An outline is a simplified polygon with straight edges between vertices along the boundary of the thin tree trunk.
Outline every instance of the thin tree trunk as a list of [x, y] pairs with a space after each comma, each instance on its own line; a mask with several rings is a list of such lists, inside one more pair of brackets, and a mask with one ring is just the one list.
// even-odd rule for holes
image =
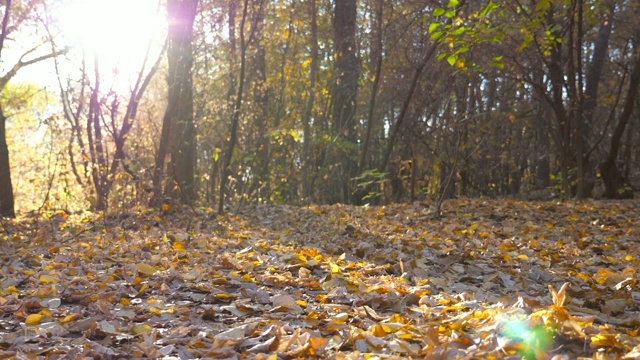
[[302, 197], [306, 202], [311, 198], [311, 182], [309, 177], [309, 173], [311, 160], [311, 125], [310, 127], [315, 95], [315, 86], [318, 67], [318, 36], [317, 13], [316, 0], [309, 0], [310, 9], [309, 9], [311, 20], [311, 54], [310, 75], [310, 83], [308, 97], [303, 119], [303, 147], [302, 154], [303, 158], [302, 169]]
[[242, 101], [246, 67], [246, 53], [247, 47], [245, 39], [244, 30], [248, 8], [248, 0], [244, 0], [244, 4], [242, 18], [240, 25], [240, 69], [237, 93], [230, 126], [228, 143], [227, 144], [225, 153], [223, 154], [224, 158], [222, 169], [222, 175], [220, 183], [218, 210], [219, 215], [224, 213], [225, 194], [227, 181], [230, 174], [230, 166], [233, 153], [237, 140], [237, 132], [239, 124], [240, 110]]
[[633, 197], [633, 193], [630, 188], [628, 190], [626, 181], [620, 173], [617, 167], [616, 162], [622, 143], [622, 138], [627, 125], [630, 121], [635, 104], [640, 82], [640, 56], [637, 54], [640, 49], [640, 32], [637, 32], [635, 42], [634, 50], [635, 54], [635, 61], [631, 75], [625, 103], [617, 125], [612, 136], [609, 151], [607, 158], [601, 167], [601, 173], [605, 188], [605, 197], [613, 199]]
[[424, 68], [434, 54], [437, 47], [437, 43], [433, 43], [429, 48], [420, 63], [416, 69], [412, 78], [410, 86], [402, 107], [397, 119], [392, 128], [384, 155], [379, 167], [379, 172], [385, 172], [394, 146], [394, 144], [400, 129], [404, 121], [419, 79]]
[[[591, 152], [590, 145], [591, 130], [593, 125], [594, 112], [597, 106], [598, 88], [606, 59], [609, 46], [609, 40], [612, 29], [613, 17], [615, 9], [615, 4], [610, 1], [607, 4], [607, 11], [604, 15], [600, 25], [591, 60], [586, 76], [586, 85], [584, 93], [579, 105], [581, 116], [578, 120], [577, 139], [579, 159], [578, 170], [577, 198], [582, 198], [591, 197], [594, 185], [593, 173], [590, 160], [590, 156]], [[580, 11], [582, 8], [582, 1], [579, 1]]]
[[351, 178], [356, 176], [357, 164], [354, 160], [348, 145], [356, 144], [356, 135], [355, 118], [359, 71], [356, 53], [356, 28], [357, 6], [356, 0], [335, 0], [333, 19], [335, 60], [334, 67], [334, 80], [332, 97], [333, 107], [332, 119], [336, 139], [342, 139], [333, 150], [333, 165], [337, 165], [336, 174], [331, 181], [329, 198], [329, 202], [349, 202], [351, 195], [349, 190]]
[[371, 135], [374, 124], [374, 116], [376, 105], [376, 100], [381, 72], [382, 66], [382, 52], [383, 48], [382, 37], [383, 11], [384, 0], [378, 0], [378, 7], [376, 12], [375, 49], [372, 49], [372, 57], [374, 58], [375, 66], [375, 70], [371, 92], [370, 96], [365, 136], [358, 165], [358, 174], [360, 175], [364, 171], [366, 164], [365, 164], [371, 140]]

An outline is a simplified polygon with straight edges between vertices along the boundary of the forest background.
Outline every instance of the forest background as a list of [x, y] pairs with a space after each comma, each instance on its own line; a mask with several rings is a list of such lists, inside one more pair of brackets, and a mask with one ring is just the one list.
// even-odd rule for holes
[[639, 202], [629, 200], [640, 185], [640, 95], [640, 1], [540, 0], [536, 1], [252, 0], [0, 0], [0, 216], [0, 358], [142, 357], [149, 358], [487, 358], [564, 359], [579, 357], [640, 359]]
[[638, 114], [640, 70], [640, 15], [637, 1], [430, 1], [348, 0], [270, 1], [258, 0], [153, 2], [144, 10], [123, 3], [71, 11], [74, 2], [48, 0], [4, 1], [2, 5], [1, 76], [0, 204], [4, 215], [14, 215], [13, 192], [17, 209], [114, 210], [140, 204], [190, 203], [217, 204], [221, 211], [226, 203], [383, 203], [459, 197], [512, 197], [531, 199], [607, 197], [629, 198], [640, 181], [640, 122]]

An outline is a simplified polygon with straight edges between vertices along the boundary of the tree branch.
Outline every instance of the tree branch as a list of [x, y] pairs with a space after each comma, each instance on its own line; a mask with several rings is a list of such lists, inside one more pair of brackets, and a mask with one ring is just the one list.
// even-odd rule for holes
[[0, 79], [0, 89], [4, 89], [7, 84], [17, 73], [21, 68], [52, 58], [62, 55], [67, 53], [69, 49], [65, 47], [64, 49], [40, 56], [30, 60], [24, 61], [21, 59], [4, 75]]

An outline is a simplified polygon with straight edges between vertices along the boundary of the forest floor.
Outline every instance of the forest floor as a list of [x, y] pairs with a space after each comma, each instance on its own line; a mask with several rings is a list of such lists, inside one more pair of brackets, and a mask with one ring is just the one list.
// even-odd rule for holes
[[324, 358], [343, 359], [432, 358], [436, 359], [475, 358], [513, 359], [640, 358], [640, 201], [540, 202], [458, 200], [445, 202], [441, 219], [433, 219], [431, 205], [422, 203], [378, 207], [328, 206], [299, 207], [267, 205], [249, 206], [219, 217], [211, 209], [191, 208], [137, 209], [104, 217], [98, 214], [68, 215], [64, 213], [2, 221], [0, 231], [0, 358], [214, 358], [263, 359]]

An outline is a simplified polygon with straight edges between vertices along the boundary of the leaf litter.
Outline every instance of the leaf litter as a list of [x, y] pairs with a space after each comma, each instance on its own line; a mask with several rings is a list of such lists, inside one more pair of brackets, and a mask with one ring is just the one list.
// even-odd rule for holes
[[640, 204], [636, 201], [591, 201], [576, 203], [457, 200], [445, 203], [443, 216], [435, 221], [429, 204], [354, 207], [341, 205], [300, 207], [268, 205], [248, 206], [225, 216], [217, 216], [211, 209], [171, 208], [160, 210], [137, 208], [115, 215], [57, 213], [2, 222], [0, 278], [0, 358], [158, 358], [283, 359], [306, 358], [354, 359], [428, 358], [441, 359], [505, 359], [640, 358], [640, 246]]

